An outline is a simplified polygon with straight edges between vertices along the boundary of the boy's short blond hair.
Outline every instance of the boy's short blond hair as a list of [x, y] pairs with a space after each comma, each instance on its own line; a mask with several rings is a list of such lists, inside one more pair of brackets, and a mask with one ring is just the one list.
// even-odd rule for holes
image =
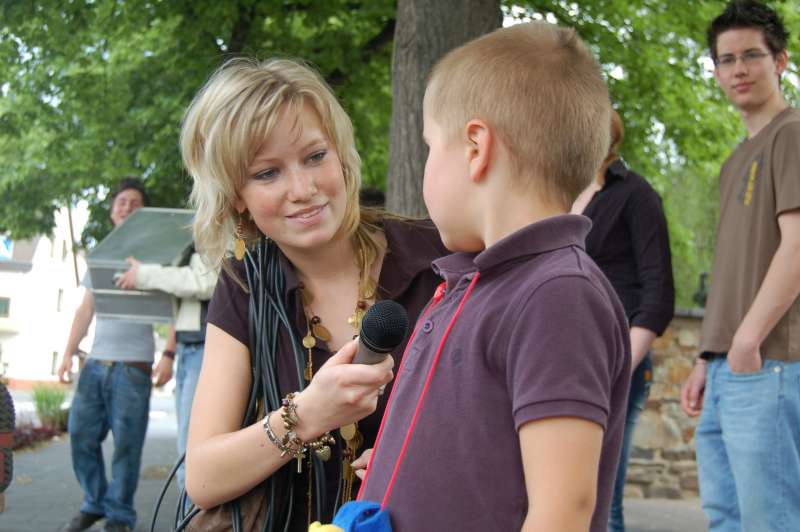
[[467, 121], [477, 118], [486, 122], [507, 149], [513, 170], [517, 176], [535, 179], [534, 185], [541, 185], [547, 198], [567, 210], [582, 190], [590, 183], [608, 152], [610, 100], [600, 66], [573, 29], [540, 22], [531, 22], [500, 29], [470, 42], [450, 52], [436, 64], [430, 75], [425, 98], [425, 112], [442, 127], [448, 139], [452, 140], [462, 133]]

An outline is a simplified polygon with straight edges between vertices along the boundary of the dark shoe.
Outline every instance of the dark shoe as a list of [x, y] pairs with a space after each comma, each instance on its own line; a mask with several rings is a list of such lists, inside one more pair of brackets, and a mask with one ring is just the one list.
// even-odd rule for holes
[[88, 529], [95, 523], [103, 518], [103, 515], [79, 512], [61, 529], [61, 532], [80, 532]]
[[102, 532], [132, 532], [132, 530], [127, 524], [115, 521], [107, 521], [102, 529]]

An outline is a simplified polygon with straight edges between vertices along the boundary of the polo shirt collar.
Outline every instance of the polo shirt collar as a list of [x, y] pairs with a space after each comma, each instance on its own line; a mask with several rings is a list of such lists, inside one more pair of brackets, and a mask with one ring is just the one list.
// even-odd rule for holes
[[520, 258], [539, 254], [570, 246], [575, 246], [585, 250], [585, 239], [591, 227], [590, 219], [582, 215], [565, 214], [546, 218], [522, 228], [500, 240], [488, 248], [478, 253], [455, 253], [432, 262], [434, 271], [445, 279], [449, 287], [465, 275], [477, 271], [483, 272]]

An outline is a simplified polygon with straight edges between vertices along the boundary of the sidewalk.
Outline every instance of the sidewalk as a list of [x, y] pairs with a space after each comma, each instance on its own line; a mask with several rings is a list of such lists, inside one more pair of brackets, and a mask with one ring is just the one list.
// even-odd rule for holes
[[[5, 493], [6, 505], [5, 512], [0, 513], [0, 532], [55, 532], [79, 509], [83, 495], [72, 471], [68, 435], [33, 449], [16, 453], [14, 457], [14, 481]], [[142, 471], [135, 501], [138, 517], [136, 532], [149, 531], [155, 503], [168, 473], [176, 460], [176, 447], [174, 403], [172, 397], [154, 392], [151, 401], [151, 409], [147, 436], [142, 463]], [[170, 531], [178, 496], [173, 483], [167, 491], [155, 530], [160, 531]], [[12, 391], [18, 412], [24, 416], [29, 415], [32, 407], [28, 402], [29, 394]], [[112, 439], [109, 435], [103, 445], [107, 474], [110, 470], [110, 461], [113, 450]], [[90, 530], [99, 530], [103, 527], [101, 521]]]
[[[14, 481], [6, 492], [6, 511], [0, 515], [0, 532], [18, 532], [29, 531], [54, 532], [77, 511], [82, 500], [82, 493], [72, 473], [68, 437], [16, 454], [14, 464]], [[175, 418], [172, 397], [164, 394], [154, 393], [151, 402], [151, 412], [142, 465], [142, 474], [136, 497], [136, 507], [139, 515], [136, 532], [149, 531], [155, 503], [166, 477], [176, 458], [175, 443]], [[708, 529], [697, 500], [687, 501], [629, 499], [625, 501], [628, 532], [702, 532]], [[177, 495], [174, 483], [167, 491], [155, 530], [165, 532], [171, 530]], [[29, 409], [26, 395], [12, 392], [15, 402], [19, 401], [18, 410], [25, 412]], [[103, 446], [109, 472], [112, 447], [110, 436]], [[98, 523], [92, 530], [98, 530], [102, 527]]]

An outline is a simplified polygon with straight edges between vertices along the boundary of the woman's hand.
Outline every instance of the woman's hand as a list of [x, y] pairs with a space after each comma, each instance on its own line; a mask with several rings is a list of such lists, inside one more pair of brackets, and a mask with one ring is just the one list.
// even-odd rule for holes
[[374, 448], [369, 448], [364, 451], [351, 465], [357, 477], [363, 480], [366, 474], [367, 468]]
[[394, 360], [388, 355], [385, 360], [376, 365], [355, 364], [351, 363], [357, 349], [357, 340], [353, 340], [344, 346], [325, 363], [314, 376], [308, 387], [295, 398], [299, 422], [294, 431], [303, 442], [313, 440], [325, 432], [359, 420], [375, 411], [381, 387], [392, 380]]

